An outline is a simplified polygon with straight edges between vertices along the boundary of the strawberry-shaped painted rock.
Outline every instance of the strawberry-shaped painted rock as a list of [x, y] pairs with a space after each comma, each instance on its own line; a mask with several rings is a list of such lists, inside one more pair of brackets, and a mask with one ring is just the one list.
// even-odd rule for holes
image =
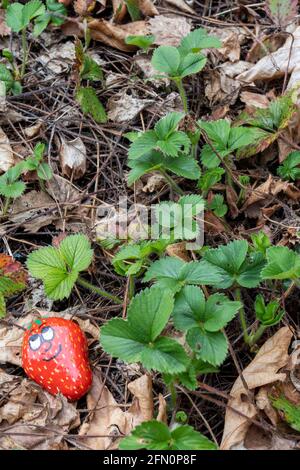
[[75, 322], [61, 318], [55, 317], [45, 318], [35, 321], [25, 333], [22, 348], [22, 361], [23, 367], [27, 375], [53, 395], [61, 393], [70, 400], [76, 400], [83, 396], [90, 388], [92, 380], [92, 374], [89, 363], [88, 358], [87, 340], [83, 332]]

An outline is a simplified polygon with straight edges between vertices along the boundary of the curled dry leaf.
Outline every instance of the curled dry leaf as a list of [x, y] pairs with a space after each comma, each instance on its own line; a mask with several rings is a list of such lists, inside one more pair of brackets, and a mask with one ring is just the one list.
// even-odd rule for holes
[[293, 34], [294, 35], [289, 35], [283, 46], [278, 49], [277, 51], [266, 56], [259, 60], [252, 68], [238, 76], [237, 79], [243, 82], [250, 83], [257, 80], [272, 80], [284, 76], [287, 71], [290, 75], [291, 74], [288, 86], [289, 89], [296, 85], [300, 78], [299, 64], [300, 62], [300, 27], [297, 27]]
[[0, 128], [0, 172], [5, 172], [15, 164], [15, 162], [13, 152], [7, 136], [1, 127]]
[[115, 25], [103, 19], [92, 20], [88, 23], [92, 39], [103, 42], [109, 46], [113, 47], [122, 51], [128, 52], [136, 50], [135, 46], [125, 44], [125, 38], [130, 35], [145, 35], [149, 34], [149, 30], [145, 21], [137, 21], [124, 25]]
[[206, 74], [205, 81], [205, 94], [209, 101], [210, 101], [210, 105], [214, 105], [218, 103], [227, 103], [231, 105], [234, 104], [238, 97], [241, 86], [238, 81], [228, 76], [221, 70], [213, 70]]
[[[153, 418], [153, 408], [152, 381], [150, 375], [143, 375], [129, 384], [128, 388], [134, 397], [131, 405], [127, 411], [122, 410], [107, 387], [103, 382], [101, 373], [97, 368], [94, 373], [92, 386], [87, 396], [87, 407], [91, 412], [86, 422], [80, 428], [79, 435], [87, 437], [83, 441], [84, 445], [95, 450], [108, 450], [117, 449], [119, 442], [119, 437], [130, 433], [133, 428], [142, 422]], [[100, 436], [98, 437], [88, 437], [90, 436]]]
[[73, 63], [75, 59], [75, 47], [74, 42], [68, 41], [62, 44], [58, 47], [56, 44], [51, 47], [46, 54], [44, 54], [37, 56], [37, 61], [41, 63], [43, 67], [45, 67], [50, 77], [61, 73], [65, 73], [70, 70]]
[[158, 15], [149, 20], [149, 33], [155, 37], [155, 42], [153, 43], [157, 45], [178, 46], [182, 38], [189, 34], [191, 30], [191, 26], [185, 17], [181, 16], [176, 16]]
[[19, 226], [23, 227], [25, 231], [33, 232], [34, 233], [38, 232], [40, 228], [51, 224], [58, 215], [53, 212], [49, 212], [49, 208], [53, 207], [54, 201], [48, 194], [42, 191], [37, 191], [33, 190], [23, 195], [15, 200], [11, 208], [9, 215], [9, 220]]
[[40, 131], [43, 124], [42, 121], [38, 121], [37, 123], [32, 126], [25, 128], [24, 131], [25, 136], [29, 138], [32, 138], [39, 134]]
[[78, 137], [71, 141], [67, 141], [61, 138], [61, 144], [59, 152], [61, 166], [63, 175], [67, 175], [70, 179], [71, 177], [75, 180], [81, 178], [85, 174], [86, 170], [86, 166], [87, 154], [85, 145], [80, 137]]
[[[263, 386], [279, 381], [285, 380], [286, 374], [279, 371], [288, 363], [288, 350], [292, 336], [292, 333], [288, 327], [283, 327], [273, 336], [265, 342], [253, 360], [243, 371], [243, 376], [250, 391]], [[254, 418], [257, 414], [257, 409], [248, 397], [247, 392], [240, 377], [239, 377], [234, 384], [230, 394], [231, 398], [228, 402], [229, 407], [226, 411], [224, 429], [221, 446], [221, 450], [228, 450], [237, 445], [243, 442], [251, 423], [248, 418]], [[244, 415], [238, 414], [238, 411]]]
[[79, 413], [76, 408], [74, 403], [69, 403], [66, 398], [60, 395], [53, 397], [35, 383], [25, 378], [17, 377], [7, 374], [0, 369], [0, 381], [1, 391], [5, 390], [5, 396], [0, 405], [0, 447], [6, 449], [12, 447], [26, 449], [44, 449], [67, 448], [62, 435], [79, 426], [80, 422]]
[[190, 258], [186, 249], [186, 243], [187, 242], [183, 241], [181, 242], [175, 243], [167, 246], [166, 250], [166, 254], [169, 256], [178, 258], [184, 261], [190, 262]]
[[73, 6], [76, 13], [81, 16], [86, 16], [90, 14], [94, 9], [96, 5], [96, 0], [75, 0]]
[[142, 99], [136, 98], [131, 95], [127, 95], [126, 90], [119, 95], [115, 95], [108, 100], [108, 116], [109, 120], [119, 123], [128, 121], [134, 118], [145, 108], [153, 103], [153, 100]]
[[195, 11], [183, 0], [166, 0], [168, 4], [173, 6], [186, 13], [191, 14], [195, 14]]
[[260, 214], [260, 208], [263, 204], [264, 208], [272, 199], [272, 196], [275, 196], [281, 192], [283, 192], [290, 198], [294, 200], [300, 200], [300, 191], [293, 184], [283, 180], [275, 178], [270, 174], [267, 180], [263, 183], [257, 187], [251, 190], [251, 193], [242, 207], [240, 211], [245, 211], [252, 217], [258, 217]]
[[217, 28], [212, 29], [211, 34], [218, 36], [222, 43], [222, 47], [215, 51], [216, 55], [222, 59], [222, 60], [226, 59], [231, 62], [235, 62], [240, 60], [241, 45], [244, 41], [246, 37], [246, 32], [242, 28], [231, 26], [233, 27]]

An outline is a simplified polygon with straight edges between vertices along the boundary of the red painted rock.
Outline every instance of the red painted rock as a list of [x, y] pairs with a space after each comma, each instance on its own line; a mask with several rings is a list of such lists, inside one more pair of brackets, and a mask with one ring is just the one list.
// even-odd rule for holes
[[88, 354], [87, 341], [83, 332], [75, 322], [61, 318], [55, 317], [45, 318], [35, 321], [25, 333], [22, 348], [22, 361], [23, 367], [27, 375], [53, 395], [61, 393], [70, 400], [76, 400], [85, 395], [91, 386], [92, 378], [92, 374], [88, 359]]

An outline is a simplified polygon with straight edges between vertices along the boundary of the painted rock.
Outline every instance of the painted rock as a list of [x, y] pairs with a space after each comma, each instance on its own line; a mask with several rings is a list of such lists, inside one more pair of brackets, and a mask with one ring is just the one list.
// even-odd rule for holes
[[86, 338], [82, 330], [75, 322], [61, 318], [55, 317], [47, 318], [46, 317], [35, 321], [25, 333], [22, 348], [22, 365], [27, 375], [50, 393], [54, 395], [61, 393], [70, 400], [76, 400], [86, 394], [90, 387], [92, 382], [92, 372], [89, 364], [87, 342]]

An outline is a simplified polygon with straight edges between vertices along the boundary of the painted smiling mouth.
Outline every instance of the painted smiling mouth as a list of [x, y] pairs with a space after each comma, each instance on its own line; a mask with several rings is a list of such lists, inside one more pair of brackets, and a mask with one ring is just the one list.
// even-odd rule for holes
[[59, 355], [62, 350], [62, 348], [61, 343], [58, 347], [58, 348], [57, 352], [54, 355], [49, 358], [43, 358], [43, 360], [48, 362], [54, 359]]

